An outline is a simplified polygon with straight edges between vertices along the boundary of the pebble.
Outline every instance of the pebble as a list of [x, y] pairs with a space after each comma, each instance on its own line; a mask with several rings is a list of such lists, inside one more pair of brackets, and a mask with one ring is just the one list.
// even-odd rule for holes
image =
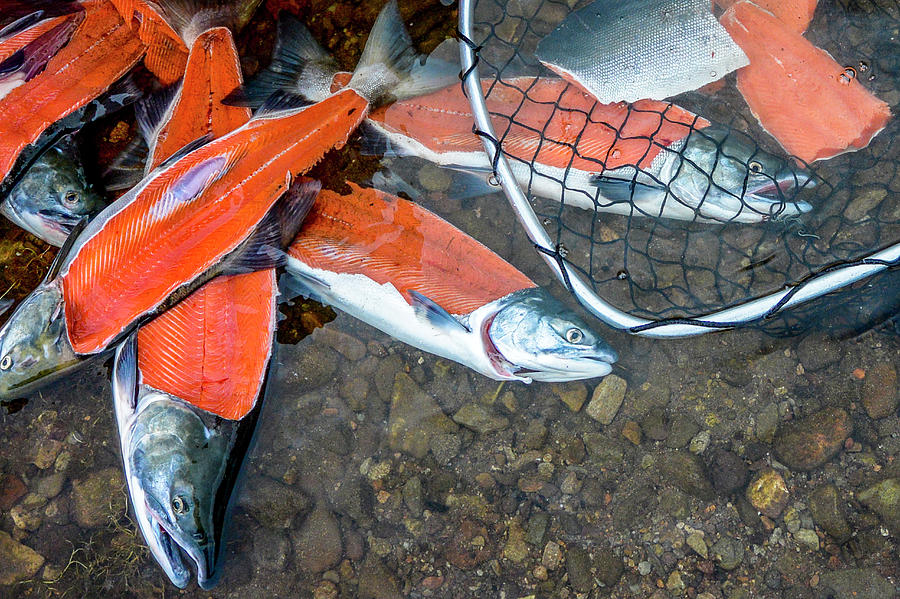
[[562, 551], [560, 545], [554, 541], [548, 541], [544, 547], [542, 555], [541, 564], [549, 570], [552, 571], [558, 568], [562, 559]]
[[0, 476], [0, 512], [8, 511], [19, 499], [27, 493], [27, 488], [23, 481], [16, 475], [5, 473]]
[[670, 422], [668, 435], [665, 440], [666, 446], [675, 449], [680, 449], [688, 445], [691, 439], [700, 431], [700, 427], [690, 418], [682, 415], [676, 415]]
[[591, 566], [589, 554], [582, 548], [576, 546], [572, 546], [567, 549], [566, 556], [566, 568], [568, 575], [569, 583], [576, 592], [583, 593], [589, 592], [593, 587], [593, 578], [590, 571]]
[[431, 438], [439, 434], [457, 432], [458, 426], [446, 416], [432, 397], [426, 393], [406, 373], [398, 373], [395, 378], [388, 424], [388, 436], [391, 449], [395, 451], [402, 451], [419, 459], [423, 458], [427, 455]]
[[689, 452], [696, 454], [702, 454], [709, 446], [711, 439], [711, 434], [707, 429], [697, 434], [689, 443]]
[[641, 576], [645, 576], [649, 574], [652, 570], [652, 566], [650, 562], [645, 560], [638, 563], [638, 572]]
[[712, 499], [715, 495], [711, 484], [706, 477], [705, 468], [697, 456], [683, 451], [678, 451], [661, 455], [658, 461], [659, 474], [663, 482], [670, 484], [687, 494], [706, 500]]
[[354, 362], [360, 360], [365, 356], [367, 352], [365, 344], [356, 338], [348, 334], [330, 327], [319, 327], [313, 333], [313, 338], [317, 343], [321, 343], [336, 351], [349, 360]]
[[119, 467], [110, 467], [92, 473], [83, 479], [74, 481], [72, 493], [73, 501], [73, 509], [77, 523], [84, 528], [91, 528], [98, 527], [111, 519], [116, 520], [126, 511], [125, 496], [120, 491], [124, 484], [123, 476]]
[[818, 551], [819, 547], [819, 539], [814, 530], [806, 529], [801, 529], [794, 533], [794, 538], [801, 544], [813, 551]]
[[526, 532], [526, 541], [533, 546], [540, 547], [543, 543], [546, 532], [549, 522], [549, 515], [545, 512], [538, 512], [532, 514], [528, 521]]
[[733, 570], [743, 561], [744, 549], [740, 541], [730, 537], [723, 537], [712, 546], [711, 551], [716, 560], [724, 570]]
[[668, 591], [681, 595], [685, 589], [686, 586], [682, 579], [679, 571], [673, 570], [669, 575], [666, 581], [665, 586]]
[[445, 465], [458, 455], [462, 445], [462, 441], [458, 435], [453, 433], [439, 433], [432, 436], [429, 440], [429, 448], [436, 462], [440, 465]]
[[44, 470], [53, 466], [59, 454], [63, 447], [63, 442], [52, 439], [42, 439], [35, 449], [35, 452], [32, 458], [32, 463], [40, 469]]
[[895, 414], [900, 400], [900, 395], [897, 391], [897, 374], [894, 366], [889, 363], [882, 363], [873, 367], [867, 374], [862, 391], [862, 403], [869, 416], [874, 419], [884, 418]]
[[611, 373], [603, 379], [595, 388], [585, 410], [588, 416], [605, 425], [611, 424], [623, 403], [627, 388], [627, 381]]
[[41, 508], [47, 503], [47, 499], [42, 496], [35, 493], [29, 493], [21, 502], [10, 510], [9, 514], [15, 526], [20, 529], [30, 531], [36, 531], [41, 526]]
[[512, 520], [508, 526], [507, 539], [502, 552], [503, 557], [515, 563], [522, 563], [528, 556], [529, 550], [526, 541], [526, 536], [525, 532], [516, 520]]
[[642, 432], [639, 424], [636, 422], [628, 420], [623, 426], [622, 433], [621, 431], [622, 436], [636, 446], [640, 445], [642, 438]]
[[530, 421], [524, 433], [524, 444], [527, 449], [539, 449], [543, 447], [547, 437], [548, 430], [541, 420], [536, 419]]
[[293, 534], [293, 544], [297, 562], [300, 568], [308, 572], [315, 573], [323, 572], [338, 564], [342, 556], [343, 549], [340, 531], [336, 520], [330, 511], [317, 505], [304, 521], [299, 530]]
[[357, 594], [357, 599], [396, 599], [403, 596], [394, 577], [386, 569], [378, 557], [371, 553], [367, 557], [360, 570]]
[[787, 425], [780, 430], [775, 439], [775, 450], [780, 461], [793, 470], [811, 470], [825, 464], [837, 454], [853, 429], [852, 421], [845, 410], [838, 408], [828, 408]]
[[617, 468], [621, 463], [624, 456], [624, 449], [621, 443], [603, 433], [585, 433], [582, 437], [588, 453], [593, 459], [599, 467]]
[[709, 457], [708, 471], [714, 488], [719, 495], [728, 495], [742, 489], [747, 482], [748, 476], [748, 470], [743, 460], [733, 452], [722, 449], [712, 451]]
[[771, 443], [774, 439], [778, 424], [780, 419], [777, 405], [773, 402], [768, 402], [756, 416], [755, 429], [756, 438], [763, 443]]
[[656, 441], [660, 441], [665, 440], [668, 435], [668, 430], [665, 424], [665, 415], [661, 409], [655, 408], [649, 411], [644, 417], [641, 422], [641, 429], [647, 438]]
[[35, 492], [47, 499], [51, 499], [57, 496], [61, 491], [65, 482], [66, 478], [63, 473], [54, 473], [37, 480], [33, 486]]
[[31, 578], [38, 572], [45, 562], [45, 558], [31, 548], [16, 541], [6, 532], [0, 531], [0, 585], [10, 585]]
[[814, 523], [838, 543], [844, 543], [850, 539], [852, 532], [844, 514], [838, 490], [833, 484], [823, 484], [816, 488], [809, 496], [809, 506]]
[[418, 518], [423, 514], [424, 508], [421, 479], [417, 475], [407, 480], [402, 489], [402, 494], [404, 502], [413, 517]]
[[584, 383], [577, 381], [566, 383], [552, 383], [551, 388], [552, 392], [573, 412], [579, 412], [587, 398], [587, 388]]
[[304, 511], [310, 507], [310, 502], [302, 493], [280, 482], [265, 476], [259, 476], [247, 481], [242, 487], [242, 491], [239, 497], [239, 505], [263, 527], [279, 529], [289, 528], [293, 519], [299, 512]]
[[596, 577], [607, 589], [615, 586], [621, 577], [624, 571], [624, 563], [621, 557], [616, 554], [611, 548], [605, 547], [596, 550], [594, 554], [593, 565], [596, 572]]
[[476, 402], [469, 402], [461, 407], [453, 416], [453, 421], [480, 434], [485, 434], [503, 430], [509, 426], [509, 421], [506, 417], [495, 414], [485, 406]]
[[747, 498], [750, 502], [760, 513], [773, 519], [778, 517], [787, 505], [790, 495], [786, 484], [781, 474], [771, 468], [767, 468], [758, 472], [748, 486], [746, 493]]
[[703, 536], [703, 535], [698, 532], [692, 532], [687, 536], [686, 541], [687, 545], [699, 555], [705, 559], [708, 557], [708, 548]]
[[259, 567], [263, 569], [277, 572], [285, 570], [290, 552], [290, 542], [285, 531], [263, 527], [259, 527], [254, 533], [253, 540], [254, 557]]
[[838, 362], [842, 356], [841, 346], [837, 343], [829, 342], [816, 335], [808, 335], [801, 340], [796, 349], [798, 359], [806, 371], [811, 372], [816, 372]]
[[896, 596], [894, 587], [882, 576], [875, 570], [871, 568], [849, 568], [847, 569], [823, 572], [820, 576], [817, 590], [818, 596], [829, 597], [836, 599], [883, 599]]
[[895, 536], [900, 537], [900, 478], [889, 478], [871, 486], [857, 494], [857, 498], [868, 508], [878, 514], [884, 524], [892, 531]]

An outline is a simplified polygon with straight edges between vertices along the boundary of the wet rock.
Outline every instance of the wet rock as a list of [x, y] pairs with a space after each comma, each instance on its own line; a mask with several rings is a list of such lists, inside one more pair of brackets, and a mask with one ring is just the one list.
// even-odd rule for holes
[[708, 548], [702, 534], [698, 532], [692, 532], [687, 536], [686, 541], [687, 545], [699, 555], [705, 559], [708, 557]]
[[669, 484], [690, 495], [706, 500], [712, 499], [715, 495], [711, 484], [707, 478], [704, 466], [696, 455], [681, 451], [660, 455], [658, 462], [659, 474], [663, 483]]
[[54, 464], [56, 459], [63, 447], [63, 442], [53, 439], [41, 439], [39, 443], [34, 448], [34, 453], [31, 462], [41, 470], [49, 469]]
[[66, 479], [64, 473], [55, 473], [38, 479], [33, 486], [34, 492], [48, 499], [56, 497], [61, 491]]
[[547, 429], [541, 420], [531, 420], [525, 430], [523, 442], [527, 450], [528, 449], [539, 449], [543, 447], [547, 437]]
[[660, 512], [669, 516], [677, 520], [682, 520], [688, 516], [690, 509], [690, 498], [683, 492], [676, 488], [667, 487], [660, 490], [658, 496], [658, 503]]
[[543, 543], [544, 538], [549, 522], [549, 515], [545, 512], [538, 512], [532, 514], [528, 521], [526, 532], [526, 541], [533, 546], [540, 547]]
[[833, 538], [839, 543], [843, 543], [850, 539], [852, 532], [843, 512], [838, 490], [834, 485], [826, 484], [816, 488], [809, 496], [809, 506], [813, 520], [824, 532]]
[[811, 372], [816, 372], [836, 363], [841, 359], [842, 353], [840, 345], [821, 338], [815, 335], [807, 335], [798, 345], [796, 349], [798, 359], [806, 371]]
[[705, 430], [700, 432], [692, 438], [689, 444], [689, 452], [696, 454], [701, 454], [705, 452], [709, 445], [711, 440], [711, 433]]
[[330, 580], [321, 580], [313, 591], [312, 599], [337, 599], [339, 595], [339, 590], [336, 584]]
[[397, 354], [391, 354], [379, 361], [372, 380], [380, 398], [387, 403], [391, 400], [395, 382], [396, 375], [403, 369], [404, 365], [402, 358]]
[[810, 470], [821, 466], [836, 455], [844, 442], [852, 432], [852, 422], [847, 412], [838, 408], [828, 408], [783, 427], [775, 438], [775, 451], [782, 463], [795, 470]]
[[743, 460], [731, 451], [721, 449], [711, 452], [709, 458], [708, 471], [714, 488], [719, 495], [728, 495], [741, 489], [746, 484], [748, 476], [748, 470]]
[[285, 531], [261, 527], [255, 531], [253, 539], [253, 555], [257, 564], [261, 569], [279, 572], [285, 569], [291, 549], [289, 539]]
[[680, 449], [688, 445], [691, 439], [700, 431], [700, 427], [691, 419], [685, 416], [678, 415], [671, 419], [668, 435], [665, 440], [666, 446], [675, 449]]
[[593, 578], [590, 571], [591, 566], [589, 554], [583, 549], [576, 546], [568, 547], [566, 554], [566, 567], [570, 584], [575, 591], [581, 593], [587, 593], [593, 588]]
[[895, 536], [900, 536], [900, 478], [888, 478], [864, 490], [857, 495], [858, 499], [869, 509], [878, 514], [884, 524], [892, 531]]
[[619, 442], [602, 433], [585, 433], [582, 437], [588, 453], [600, 467], [607, 467], [614, 468], [621, 464], [624, 454], [624, 449]]
[[453, 421], [480, 434], [485, 434], [498, 431], [503, 430], [509, 426], [509, 420], [505, 417], [497, 415], [484, 405], [476, 402], [469, 402], [461, 407], [453, 416]]
[[789, 498], [789, 492], [782, 475], [772, 468], [767, 468], [758, 472], [751, 481], [746, 492], [747, 499], [760, 513], [773, 519], [778, 517], [787, 505]]
[[819, 547], [819, 539], [814, 530], [806, 529], [801, 529], [794, 533], [794, 537], [798, 543], [802, 544], [812, 551], [818, 551]]
[[447, 433], [445, 434], [436, 434], [429, 439], [429, 448], [436, 462], [440, 465], [444, 465], [457, 456], [461, 448], [462, 442], [458, 434]]
[[0, 512], [7, 512], [20, 498], [26, 494], [27, 488], [23, 481], [18, 476], [11, 474], [3, 474], [0, 478]]
[[44, 564], [45, 558], [31, 548], [16, 541], [6, 532], [0, 531], [0, 586], [11, 585], [21, 581], [29, 579], [35, 575]]
[[593, 564], [597, 578], [605, 587], [610, 588], [616, 585], [624, 571], [624, 562], [611, 548], [600, 548], [594, 552]]
[[297, 365], [295, 369], [291, 369], [287, 377], [287, 382], [291, 389], [298, 395], [321, 387], [333, 379], [339, 363], [342, 361], [339, 354], [327, 346], [317, 343], [312, 351], [305, 349], [301, 352], [294, 345], [285, 351], [292, 353], [297, 352], [296, 359], [285, 358], [284, 363]]
[[412, 516], [416, 518], [421, 516], [424, 509], [422, 489], [421, 478], [414, 476], [407, 480], [402, 489], [402, 494], [404, 501]]
[[15, 526], [20, 529], [30, 531], [35, 531], [41, 526], [41, 516], [42, 512], [41, 508], [47, 503], [47, 499], [40, 495], [35, 493], [29, 493], [21, 502], [10, 510], [9, 514]]
[[639, 424], [633, 421], [627, 421], [623, 426], [621, 433], [623, 437], [636, 446], [640, 445], [642, 438], [642, 432]]
[[666, 589], [673, 593], [680, 595], [685, 590], [686, 586], [678, 570], [674, 570], [669, 575], [665, 584]]
[[120, 467], [111, 467], [89, 474], [86, 478], [74, 481], [72, 494], [74, 515], [77, 522], [82, 528], [91, 528], [99, 526], [111, 519], [118, 519], [125, 512], [125, 497], [121, 490], [124, 484]]
[[743, 545], [736, 539], [729, 537], [723, 537], [712, 546], [711, 551], [716, 560], [721, 568], [725, 570], [733, 570], [738, 567], [743, 559], [744, 553]]
[[298, 531], [293, 536], [293, 545], [299, 567], [307, 572], [314, 573], [323, 572], [339, 563], [343, 551], [341, 535], [337, 522], [331, 512], [318, 505], [308, 516]]
[[560, 565], [562, 558], [562, 550], [559, 544], [553, 541], [548, 541], [544, 548], [542, 553], [541, 564], [549, 570], [553, 571]]
[[354, 361], [361, 360], [366, 354], [366, 347], [364, 343], [352, 336], [348, 334], [330, 327], [319, 327], [313, 333], [313, 338], [317, 343], [321, 343], [336, 351], [349, 360]]
[[668, 431], [665, 420], [665, 415], [661, 409], [651, 409], [644, 417], [640, 423], [642, 431], [648, 439], [656, 441], [664, 441], [668, 435]]
[[405, 373], [398, 373], [395, 379], [388, 424], [388, 436], [391, 449], [395, 451], [402, 451], [420, 459], [425, 457], [429, 449], [429, 441], [436, 435], [444, 433], [455, 433], [458, 429], [457, 425], [444, 414], [434, 399], [426, 393]]
[[585, 409], [587, 415], [605, 425], [611, 424], [622, 404], [627, 390], [627, 381], [611, 373], [603, 379], [595, 388], [590, 401]]
[[528, 556], [529, 551], [526, 542], [526, 533], [516, 520], [512, 520], [508, 526], [507, 539], [502, 552], [503, 557], [515, 563], [522, 563]]
[[893, 415], [897, 410], [900, 399], [897, 390], [897, 374], [893, 365], [889, 363], [883, 363], [875, 366], [867, 373], [862, 392], [862, 402], [869, 416], [874, 419], [884, 418]]
[[571, 382], [569, 383], [552, 383], [551, 388], [552, 392], [573, 412], [578, 412], [581, 408], [587, 398], [587, 388], [583, 382]]
[[881, 599], [895, 596], [895, 588], [875, 570], [870, 568], [859, 569], [850, 568], [846, 569], [825, 572], [820, 575], [818, 590], [824, 597], [831, 597], [835, 599]]
[[777, 406], [774, 402], [770, 402], [756, 415], [755, 430], [756, 438], [764, 443], [771, 443], [774, 439], [778, 424], [780, 419]]
[[395, 579], [386, 569], [380, 560], [371, 552], [367, 557], [360, 570], [358, 587], [357, 591], [358, 599], [396, 599], [403, 596]]
[[297, 490], [265, 476], [259, 476], [247, 481], [239, 498], [239, 505], [263, 527], [274, 528], [289, 528], [295, 515], [310, 508], [309, 498]]

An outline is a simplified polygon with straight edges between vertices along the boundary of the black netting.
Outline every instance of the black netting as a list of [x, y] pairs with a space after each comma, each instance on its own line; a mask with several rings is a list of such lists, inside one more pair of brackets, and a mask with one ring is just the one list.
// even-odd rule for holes
[[[582, 93], [564, 84], [550, 86], [534, 77], [554, 78], [533, 56], [534, 47], [572, 11], [589, 3], [552, 0], [477, 0], [472, 40], [495, 138], [555, 246], [547, 250], [585, 277], [597, 295], [626, 313], [655, 320], [691, 317], [719, 311], [806, 281], [900, 242], [900, 144], [897, 140], [898, 122], [894, 118], [867, 148], [810, 165], [788, 157], [760, 127], [734, 85], [733, 73], [716, 93], [695, 91], [675, 98], [671, 107], [633, 105], [613, 116], [575, 97]], [[827, 0], [820, 3], [806, 37], [832, 55], [897, 114], [900, 97], [897, 78], [900, 73], [900, 4], [895, 0], [864, 1]], [[775, 185], [776, 201], [766, 208], [748, 201], [742, 193], [719, 180], [716, 169], [730, 159], [751, 168], [765, 159], [767, 171], [794, 172], [792, 185]], [[612, 193], [592, 194], [583, 173], [602, 173], [610, 167], [622, 168], [615, 151], [626, 146], [632, 168], [626, 183], [606, 187]], [[660, 176], [655, 167], [667, 157], [680, 169], [705, 175], [705, 180], [687, 192]], [[689, 150], [690, 142], [664, 145], [657, 142], [666, 129], [713, 147], [714, 161], [701, 164]], [[844, 301], [830, 293], [828, 301], [854, 305], [879, 296], [863, 283], [848, 287]], [[614, 144], [599, 153], [588, 143], [601, 128], [613, 132]], [[775, 327], [793, 331], [810, 311], [795, 309]], [[665, 185], [664, 193], [647, 204], [640, 199], [655, 185]], [[559, 168], [547, 168], [554, 156], [567, 158]], [[857, 319], [879, 310], [850, 309]], [[634, 119], [644, 119], [639, 136], [632, 133]], [[794, 209], [799, 201], [809, 202], [810, 211]], [[647, 118], [655, 122], [647, 135]]]

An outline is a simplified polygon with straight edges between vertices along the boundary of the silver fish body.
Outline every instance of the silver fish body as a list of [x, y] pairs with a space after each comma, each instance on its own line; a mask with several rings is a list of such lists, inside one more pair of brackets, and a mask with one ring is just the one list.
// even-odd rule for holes
[[63, 244], [75, 225], [82, 219], [92, 219], [106, 206], [100, 194], [88, 181], [79, 158], [78, 148], [72, 135], [66, 135], [58, 143], [44, 151], [20, 178], [0, 204], [0, 212], [15, 224], [47, 242], [58, 247]]
[[128, 492], [138, 525], [151, 553], [173, 583], [180, 588], [186, 587], [192, 576], [189, 564], [196, 570], [198, 585], [205, 590], [215, 585], [221, 570], [225, 531], [229, 508], [244, 460], [249, 450], [258, 419], [261, 401], [240, 421], [226, 420], [205, 412], [176, 397], [141, 384], [137, 364], [135, 335], [117, 349], [113, 371], [113, 398]]
[[632, 102], [642, 99], [663, 99], [702, 87], [749, 63], [746, 56], [714, 17], [709, 0], [686, 0], [675, 2], [664, 0], [596, 0], [583, 8], [568, 15], [555, 30], [539, 42], [535, 54], [542, 63], [568, 80], [584, 87], [603, 103], [623, 101]]

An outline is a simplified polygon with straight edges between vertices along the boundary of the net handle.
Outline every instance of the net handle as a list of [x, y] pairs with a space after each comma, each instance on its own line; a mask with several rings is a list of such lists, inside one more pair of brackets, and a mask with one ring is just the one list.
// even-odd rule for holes
[[650, 320], [634, 316], [618, 309], [599, 297], [577, 272], [573, 270], [553, 247], [553, 243], [515, 179], [508, 161], [500, 150], [500, 143], [494, 131], [483, 95], [478, 67], [478, 54], [480, 47], [474, 41], [473, 23], [476, 0], [459, 0], [459, 32], [463, 91], [469, 100], [475, 120], [473, 132], [481, 138], [493, 168], [493, 173], [531, 241], [554, 274], [587, 310], [609, 326], [637, 335], [654, 338], [673, 338], [695, 336], [713, 331], [731, 328], [773, 316], [785, 309], [812, 300], [888, 269], [900, 266], [900, 242], [854, 262], [838, 264], [825, 269], [796, 285], [727, 309], [692, 318], [680, 319]]

